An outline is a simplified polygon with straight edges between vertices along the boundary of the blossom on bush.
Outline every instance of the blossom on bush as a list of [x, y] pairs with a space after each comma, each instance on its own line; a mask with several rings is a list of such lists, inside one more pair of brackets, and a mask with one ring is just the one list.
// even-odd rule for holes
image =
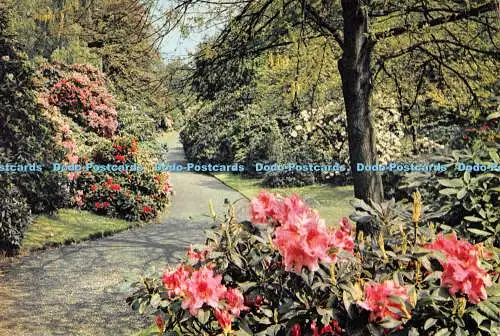
[[304, 217], [296, 222], [281, 226], [276, 229], [274, 243], [278, 248], [284, 260], [285, 268], [288, 271], [292, 270], [299, 274], [305, 265], [311, 271], [315, 271], [319, 268], [318, 261], [332, 262], [328, 252], [330, 239], [330, 235], [323, 220], [316, 215], [308, 217]]
[[182, 309], [188, 309], [192, 315], [196, 315], [199, 308], [206, 304], [214, 308], [216, 308], [221, 298], [223, 298], [226, 292], [226, 287], [221, 284], [222, 276], [214, 274], [213, 270], [206, 267], [203, 267], [198, 270], [194, 271], [186, 282], [186, 288], [182, 302]]
[[268, 192], [263, 190], [259, 194], [257, 198], [252, 200], [250, 206], [251, 216], [252, 222], [256, 224], [261, 223], [267, 223], [269, 217], [275, 216], [275, 212], [277, 205], [277, 201], [274, 195]]
[[186, 288], [186, 280], [191, 276], [192, 269], [186, 266], [180, 266], [174, 271], [170, 272], [166, 272], [163, 274], [162, 281], [166, 289], [168, 290], [169, 296], [181, 296], [185, 294]]
[[224, 297], [226, 301], [228, 308], [228, 309], [233, 315], [238, 316], [240, 315], [241, 310], [246, 310], [249, 308], [244, 305], [244, 298], [242, 294], [238, 289], [234, 288], [229, 288], [226, 293]]
[[[86, 192], [86, 203], [83, 208], [107, 215], [135, 221], [140, 220], [151, 220], [168, 204], [172, 192], [169, 181], [169, 175], [165, 173], [155, 173], [152, 167], [142, 164], [139, 160], [141, 154], [138, 150], [135, 139], [128, 137], [119, 137], [114, 139], [114, 143], [104, 142], [96, 147], [93, 156], [93, 162], [100, 165], [117, 164], [117, 157], [120, 164], [126, 162], [129, 167], [141, 167], [136, 171], [126, 170], [102, 173], [90, 171], [81, 175], [77, 181], [77, 187]], [[96, 202], [100, 204], [105, 201], [110, 203], [109, 209], [93, 206]], [[85, 164], [82, 157], [81, 164]]]
[[220, 326], [223, 330], [224, 334], [228, 334], [231, 331], [233, 316], [227, 311], [216, 308], [214, 311], [214, 314]]
[[[395, 299], [397, 297], [404, 301], [408, 301], [408, 288], [400, 285], [391, 280], [387, 280], [382, 283], [373, 282], [365, 284], [364, 290], [365, 294], [365, 300], [362, 302], [358, 302], [358, 305], [367, 310], [370, 311], [369, 320], [373, 322], [378, 322], [387, 318], [391, 318], [397, 320], [401, 320], [403, 317], [409, 319], [411, 315], [406, 311], [405, 303]], [[404, 316], [394, 311], [395, 310], [404, 313]]]
[[327, 228], [324, 220], [297, 195], [278, 199], [275, 195], [262, 190], [258, 198], [251, 203], [251, 216], [255, 224], [269, 222], [276, 226], [274, 243], [283, 257], [286, 270], [300, 273], [304, 265], [311, 271], [316, 271], [319, 267], [319, 262], [325, 262], [330, 263], [336, 261], [336, 254], [340, 249], [352, 252], [354, 245], [353, 239], [350, 235], [352, 229], [347, 219], [342, 219], [340, 230], [331, 230]]
[[43, 65], [39, 71], [40, 76], [46, 83], [46, 93], [41, 97], [40, 101], [56, 108], [64, 114], [80, 125], [88, 127], [99, 135], [107, 137], [113, 136], [116, 131], [118, 125], [117, 118], [117, 112], [114, 106], [113, 98], [107, 90], [105, 84], [104, 75], [97, 69], [91, 66], [85, 65], [67, 65], [60, 63], [55, 63]]
[[454, 295], [459, 292], [467, 296], [470, 302], [476, 304], [483, 300], [487, 299], [486, 287], [491, 286], [492, 282], [490, 277], [487, 272], [480, 267], [479, 251], [476, 247], [467, 241], [457, 239], [455, 232], [446, 236], [439, 234], [434, 242], [426, 245], [426, 248], [444, 253], [445, 258], [440, 260], [443, 270], [441, 277], [441, 285], [449, 288], [450, 293]]

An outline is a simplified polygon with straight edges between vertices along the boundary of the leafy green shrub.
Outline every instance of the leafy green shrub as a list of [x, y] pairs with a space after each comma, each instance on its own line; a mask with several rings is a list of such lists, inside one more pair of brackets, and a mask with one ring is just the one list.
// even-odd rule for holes
[[0, 176], [0, 199], [3, 199], [0, 203], [0, 251], [6, 252], [8, 254], [14, 254], [19, 250], [24, 234], [28, 227], [31, 221], [31, 214], [30, 209], [23, 195], [15, 185], [8, 182], [6, 178]]
[[[19, 47], [11, 37], [5, 35], [7, 24], [7, 13], [0, 7], [0, 24], [3, 28], [0, 32], [0, 127], [1, 131], [0, 142], [0, 153], [2, 153], [2, 163], [23, 164], [38, 164], [43, 165], [53, 162], [58, 162], [62, 160], [65, 154], [64, 147], [54, 143], [53, 135], [57, 132], [58, 126], [51, 120], [37, 104], [35, 93], [36, 86], [31, 82], [34, 72], [29, 66]], [[44, 172], [35, 171], [28, 173], [15, 173], [11, 180], [19, 189], [34, 212], [51, 212], [64, 205], [69, 198], [67, 181], [63, 178]]]
[[282, 171], [276, 172], [266, 173], [262, 182], [263, 187], [275, 188], [298, 187], [314, 184], [315, 180], [312, 174], [295, 171]]
[[[254, 167], [257, 162], [265, 164], [276, 163], [322, 164], [327, 165], [338, 163], [345, 166], [346, 170], [342, 172], [326, 172], [310, 174], [310, 178], [321, 180], [330, 180], [341, 176], [345, 179], [349, 177], [349, 164], [345, 114], [340, 102], [333, 101], [317, 108], [303, 110], [293, 115], [286, 117], [276, 111], [269, 111], [265, 103], [254, 98], [254, 103], [245, 105], [248, 92], [244, 90], [221, 96], [192, 112], [180, 134], [188, 159], [195, 162], [231, 163], [238, 162], [244, 164], [248, 169], [245, 174], [256, 175]], [[402, 133], [398, 125], [399, 115], [394, 111], [376, 109], [378, 141], [377, 148], [383, 161], [400, 158]], [[214, 127], [223, 123], [224, 127]]]
[[483, 144], [482, 148], [465, 149], [453, 151], [450, 156], [443, 156], [434, 158], [438, 161], [445, 163], [448, 168], [444, 173], [413, 173], [405, 176], [401, 188], [409, 193], [416, 189], [420, 190], [424, 198], [433, 200], [431, 211], [436, 212], [436, 217], [441, 222], [459, 232], [463, 236], [477, 242], [490, 238], [497, 237], [496, 245], [500, 244], [498, 238], [500, 231], [498, 207], [499, 208], [500, 178], [495, 171], [473, 171], [467, 172], [459, 171], [460, 166], [467, 165], [471, 167], [478, 164], [489, 166], [500, 163], [498, 155], [499, 144]]
[[411, 210], [401, 209], [393, 203], [369, 206], [358, 200], [357, 207], [363, 210], [354, 216], [356, 220], [378, 222], [381, 230], [370, 239], [358, 231], [356, 244], [351, 236], [352, 226], [346, 218], [342, 220], [339, 228], [329, 230], [316, 212], [311, 209], [297, 196], [285, 198], [263, 192], [251, 204], [251, 222], [236, 223], [232, 208], [216, 226], [216, 230], [207, 232], [207, 243], [190, 249], [182, 263], [167, 270], [161, 278], [148, 276], [133, 284], [136, 290], [127, 300], [135, 311], [153, 313], [160, 335], [346, 335], [494, 335], [498, 327], [498, 282], [499, 252], [492, 247], [476, 246], [453, 235], [435, 234], [433, 228], [419, 224], [425, 208], [417, 196]]
[[[144, 161], [137, 142], [134, 138], [126, 138], [122, 137], [114, 140], [113, 145], [103, 144], [96, 149], [92, 161], [82, 161], [80, 165], [84, 166], [88, 163], [103, 165], [130, 165], [129, 170], [124, 169], [116, 172], [108, 171], [100, 173], [96, 172], [83, 172], [78, 176], [75, 197], [75, 205], [99, 214], [131, 220], [141, 220], [146, 221], [154, 218], [168, 205], [172, 191], [167, 173], [154, 173], [151, 165]], [[133, 165], [142, 167], [143, 171], [131, 171]]]
[[141, 141], [149, 141], [153, 139], [157, 133], [157, 125], [155, 120], [151, 117], [150, 117], [148, 112], [152, 112], [150, 107], [133, 105], [126, 103], [119, 103], [117, 107], [119, 111], [118, 118], [120, 134], [123, 135], [129, 135], [134, 137]]

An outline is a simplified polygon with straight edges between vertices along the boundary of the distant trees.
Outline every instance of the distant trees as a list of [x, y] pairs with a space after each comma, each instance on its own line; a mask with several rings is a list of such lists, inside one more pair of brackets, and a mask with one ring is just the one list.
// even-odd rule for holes
[[[245, 0], [223, 1], [210, 1], [211, 7], [220, 8], [219, 12], [232, 11], [229, 22], [210, 48], [212, 62], [207, 62], [207, 72], [215, 72], [217, 67], [231, 60], [249, 57], [292, 43], [290, 36], [291, 31], [299, 32], [302, 43], [322, 35], [328, 38], [340, 49], [341, 56], [338, 60], [338, 69], [342, 83], [342, 90], [347, 117], [347, 128], [350, 157], [356, 197], [377, 202], [383, 200], [383, 189], [380, 175], [373, 172], [356, 172], [356, 163], [377, 164], [374, 127], [370, 101], [377, 76], [381, 74], [399, 90], [412, 86], [414, 95], [408, 104], [404, 99], [410, 89], [399, 93], [400, 106], [407, 122], [412, 126], [412, 114], [426, 85], [442, 95], [455, 96], [460, 87], [460, 101], [461, 108], [474, 106], [479, 113], [489, 106], [478, 94], [483, 88], [473, 83], [475, 73], [488, 73], [485, 67], [497, 67], [497, 3], [493, 0], [473, 2], [453, 1], [445, 3], [441, 1], [377, 1], [344, 0], [310, 1]], [[201, 0], [180, 1], [176, 10], [185, 9], [205, 3]], [[402, 73], [394, 73], [391, 68], [401, 64], [403, 59], [406, 63]], [[414, 75], [410, 68], [421, 74], [420, 79]], [[482, 84], [488, 82], [488, 78], [482, 78]], [[411, 83], [404, 79], [410, 77]]]

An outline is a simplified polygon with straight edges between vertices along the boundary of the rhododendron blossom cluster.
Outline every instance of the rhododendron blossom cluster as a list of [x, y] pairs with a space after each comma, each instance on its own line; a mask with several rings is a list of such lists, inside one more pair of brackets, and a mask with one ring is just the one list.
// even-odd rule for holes
[[41, 68], [39, 72], [48, 82], [47, 92], [43, 95], [42, 100], [44, 104], [52, 106], [71, 118], [80, 125], [88, 127], [97, 134], [107, 137], [112, 137], [116, 131], [118, 125], [117, 118], [117, 112], [114, 106], [113, 98], [106, 88], [105, 84], [104, 75], [97, 69], [90, 66], [56, 64], [49, 64]]
[[[408, 301], [408, 288], [400, 285], [391, 280], [387, 280], [382, 283], [377, 283], [373, 282], [366, 284], [364, 288], [365, 296], [365, 300], [362, 302], [358, 302], [358, 305], [367, 310], [370, 311], [369, 320], [372, 321], [378, 322], [387, 318], [390, 318], [401, 321], [402, 317], [411, 318], [405, 307], [405, 303], [395, 299], [396, 297], [401, 299], [403, 301]], [[407, 316], [403, 316], [392, 309], [391, 308], [407, 313]]]
[[286, 271], [292, 270], [299, 274], [304, 266], [311, 271], [316, 271], [319, 267], [319, 262], [331, 263], [336, 261], [338, 251], [343, 250], [353, 253], [354, 243], [351, 234], [352, 228], [347, 219], [342, 219], [340, 229], [336, 230], [328, 229], [324, 221], [315, 210], [311, 209], [299, 196], [295, 195], [285, 198], [280, 198], [263, 190], [257, 198], [251, 202], [251, 216], [253, 223], [258, 224], [268, 222], [276, 226], [274, 242], [283, 258]]
[[249, 309], [244, 304], [244, 298], [241, 292], [235, 288], [226, 288], [221, 282], [223, 276], [215, 274], [211, 268], [204, 266], [196, 270], [190, 266], [180, 265], [175, 270], [164, 273], [162, 281], [171, 298], [179, 297], [182, 301], [181, 306], [184, 309], [188, 309], [191, 315], [196, 316], [199, 310], [205, 305], [214, 308], [214, 314], [222, 329], [226, 332], [231, 329], [231, 322], [235, 316], [239, 316], [241, 311]]
[[450, 293], [454, 295], [459, 292], [467, 296], [469, 301], [476, 304], [483, 300], [487, 299], [486, 287], [491, 286], [492, 282], [487, 272], [480, 267], [480, 261], [479, 257], [480, 253], [476, 247], [467, 241], [458, 239], [455, 233], [445, 236], [440, 233], [434, 242], [425, 246], [429, 249], [438, 251], [444, 254], [445, 258], [440, 260], [443, 270], [441, 277], [441, 285], [449, 288]]

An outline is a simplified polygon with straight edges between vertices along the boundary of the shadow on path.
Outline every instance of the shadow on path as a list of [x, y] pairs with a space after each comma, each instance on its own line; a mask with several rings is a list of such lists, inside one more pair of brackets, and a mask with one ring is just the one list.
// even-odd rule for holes
[[[154, 267], [161, 270], [167, 263], [176, 263], [181, 259], [189, 243], [202, 243], [204, 239], [203, 231], [211, 225], [211, 220], [208, 216], [208, 200], [211, 199], [217, 212], [224, 211], [224, 199], [235, 201], [240, 199], [236, 208], [239, 219], [244, 219], [248, 210], [248, 202], [242, 195], [226, 186], [211, 176], [191, 173], [180, 173], [172, 172], [171, 176], [175, 194], [168, 212], [159, 224], [152, 224], [120, 233], [103, 239], [36, 253], [23, 258], [17, 263], [8, 267], [0, 282], [0, 335], [34, 335], [38, 336], [59, 335], [127, 335], [139, 328], [149, 325], [151, 318], [134, 313], [125, 303], [126, 293], [120, 292], [119, 288], [127, 277], [135, 277]], [[169, 163], [185, 163], [183, 149], [176, 136], [169, 141]]]

